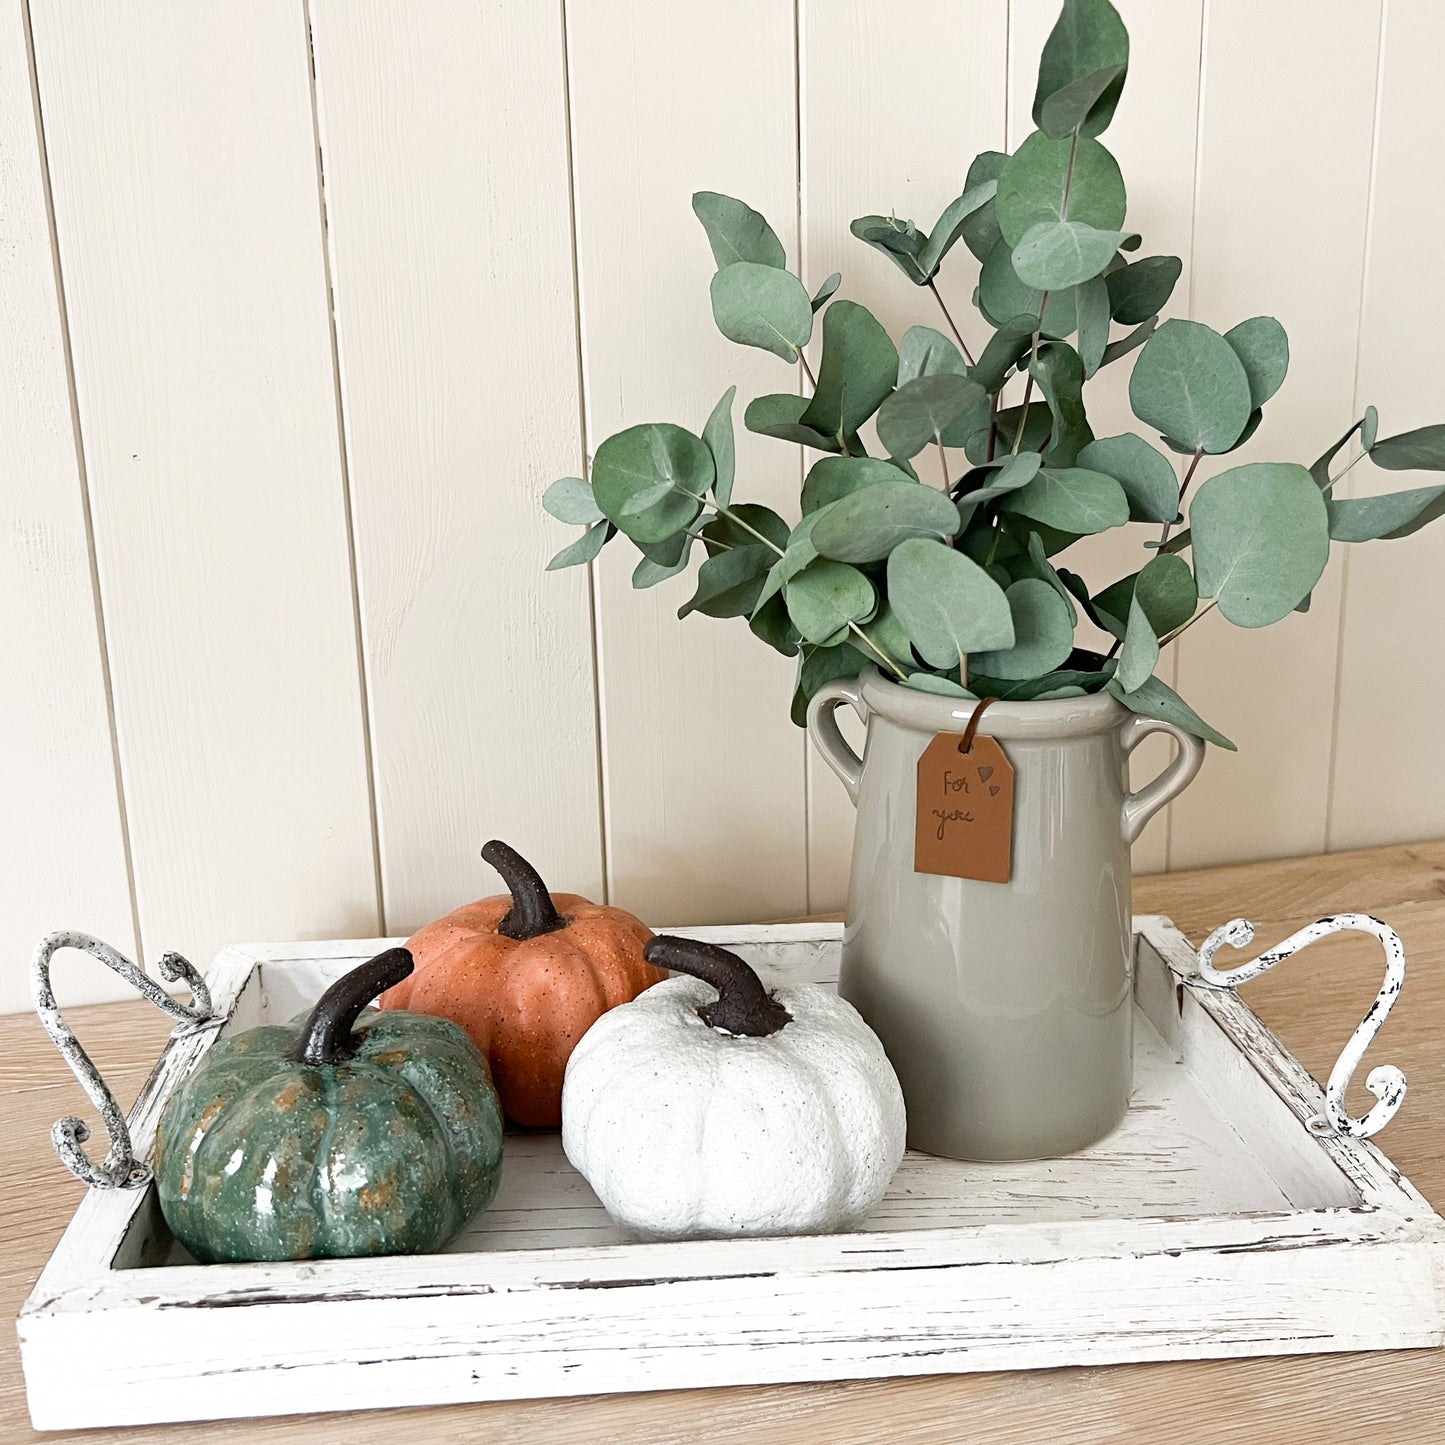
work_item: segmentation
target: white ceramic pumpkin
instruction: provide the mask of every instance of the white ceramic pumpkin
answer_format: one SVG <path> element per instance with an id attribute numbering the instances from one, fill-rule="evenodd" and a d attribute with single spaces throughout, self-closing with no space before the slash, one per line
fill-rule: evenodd
<path id="1" fill-rule="evenodd" d="M 562 1103 L 564 1151 L 613 1217 L 645 1236 L 674 1238 L 820 1233 L 854 1228 L 883 1195 L 904 1153 L 906 1125 L 902 1090 L 880 1042 L 850 1004 L 818 986 L 778 982 L 770 990 L 739 957 L 714 945 L 660 935 L 647 945 L 647 961 L 691 976 L 672 977 L 601 1016 L 580 1041 L 567 1063 Z"/>

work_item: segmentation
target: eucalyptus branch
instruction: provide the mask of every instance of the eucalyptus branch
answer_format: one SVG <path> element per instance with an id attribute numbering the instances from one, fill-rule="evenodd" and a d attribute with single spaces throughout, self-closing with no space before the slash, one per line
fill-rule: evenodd
<path id="1" fill-rule="evenodd" d="M 1183 501 L 1203 454 L 1202 448 L 1196 448 L 1180 488 L 1179 499 L 1179 508 L 1182 512 Z M 1158 545 L 1160 549 L 1167 543 L 1173 524 L 1172 520 L 1167 520 L 1163 523 Z"/>
<path id="2" fill-rule="evenodd" d="M 975 363 L 975 359 L 971 353 L 958 327 L 954 321 L 933 279 L 931 277 L 927 282 L 928 287 L 937 302 L 962 353 L 965 360 L 971 368 Z"/>
<path id="3" fill-rule="evenodd" d="M 894 674 L 902 682 L 906 682 L 907 675 L 900 665 L 878 644 L 870 636 L 859 624 L 850 620 L 847 625 L 851 632 L 864 642 L 870 649 Z"/>
<path id="4" fill-rule="evenodd" d="M 940 435 L 936 434 L 935 438 L 939 455 L 943 479 L 943 491 L 949 492 L 951 487 L 946 456 L 946 451 Z"/>
<path id="5" fill-rule="evenodd" d="M 1218 605 L 1218 598 L 1211 598 L 1190 618 L 1158 640 L 1158 644 L 1161 649 L 1174 641 L 1204 616 Z"/>
<path id="6" fill-rule="evenodd" d="M 814 392 L 816 393 L 817 387 L 817 381 L 806 357 L 805 351 L 801 348 L 798 349 L 798 358 L 804 372 Z"/>

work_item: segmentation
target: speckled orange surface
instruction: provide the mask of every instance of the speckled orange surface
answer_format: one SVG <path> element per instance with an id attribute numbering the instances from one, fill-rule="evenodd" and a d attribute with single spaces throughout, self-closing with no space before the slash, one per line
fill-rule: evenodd
<path id="1" fill-rule="evenodd" d="M 525 940 L 513 940 L 496 931 L 514 901 L 505 893 L 469 904 L 419 930 L 406 944 L 415 959 L 415 973 L 380 999 L 382 1008 L 399 1008 L 450 1018 L 462 1026 L 487 1056 L 506 1116 L 521 1126 L 559 1127 L 563 1076 L 571 1051 L 594 1021 L 608 1010 L 631 999 L 668 975 L 646 963 L 642 951 L 652 932 L 631 914 L 562 892 L 551 897 L 566 926 Z"/>

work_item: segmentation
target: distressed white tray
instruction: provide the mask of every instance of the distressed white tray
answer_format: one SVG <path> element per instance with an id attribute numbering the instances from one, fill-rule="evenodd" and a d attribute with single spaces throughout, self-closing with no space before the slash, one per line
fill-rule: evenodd
<path id="1" fill-rule="evenodd" d="M 1235 994 L 1192 983 L 1194 952 L 1165 918 L 1136 919 L 1136 1080 L 1133 1106 L 1120 1128 L 1101 1144 L 1065 1160 L 981 1166 L 909 1154 L 865 1231 L 841 1236 L 690 1243 L 629 1243 L 564 1159 L 557 1136 L 509 1137 L 499 1196 L 443 1254 L 356 1261 L 197 1266 L 172 1242 L 152 1187 L 87 1193 L 17 1322 L 33 1422 L 46 1429 L 684 1387 L 1028 1368 L 1123 1361 L 1438 1346 L 1445 1338 L 1439 1282 L 1445 1275 L 1445 1222 L 1371 1144 L 1308 1132 L 1324 1101 L 1320 1088 Z M 220 954 L 209 980 L 226 1032 L 292 1016 L 388 940 L 237 947 Z M 818 983 L 835 979 L 842 927 L 833 924 L 683 930 Z M 130 1116 L 137 1155 L 148 1156 L 160 1107 L 218 1034 L 173 1037 Z"/>

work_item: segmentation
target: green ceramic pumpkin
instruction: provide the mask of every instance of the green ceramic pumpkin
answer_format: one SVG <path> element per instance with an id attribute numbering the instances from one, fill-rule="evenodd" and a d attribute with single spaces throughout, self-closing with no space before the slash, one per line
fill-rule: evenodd
<path id="1" fill-rule="evenodd" d="M 311 1012 L 285 1025 L 259 1026 L 219 1042 L 169 1100 L 158 1127 L 155 1172 L 162 1212 L 174 1235 L 203 1263 L 429 1252 L 438 1248 L 494 1196 L 500 1176 L 503 1130 L 500 1107 L 485 1057 L 460 1027 L 444 1019 L 401 1012 L 364 1011 L 368 1003 L 412 972 L 412 955 L 397 947 L 360 966 L 331 986 Z"/>

